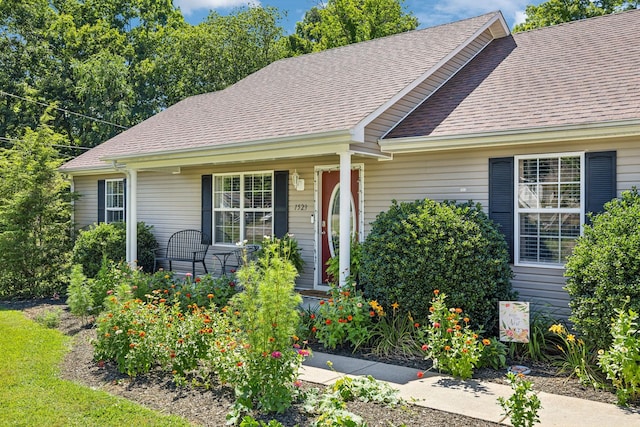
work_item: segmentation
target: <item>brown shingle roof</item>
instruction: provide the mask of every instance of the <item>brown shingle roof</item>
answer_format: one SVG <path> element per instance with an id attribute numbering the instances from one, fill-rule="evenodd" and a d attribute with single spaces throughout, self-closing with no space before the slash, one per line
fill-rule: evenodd
<path id="1" fill-rule="evenodd" d="M 640 9 L 521 33 L 494 41 L 452 79 L 390 132 L 384 139 L 419 136 L 445 136 L 504 131 L 551 126 L 575 125 L 640 118 Z"/>
<path id="2" fill-rule="evenodd" d="M 495 12 L 470 19 L 417 31 L 405 33 L 308 55 L 277 61 L 222 91 L 190 97 L 120 134 L 64 165 L 63 170 L 87 169 L 105 167 L 99 158 L 216 146 L 241 142 L 311 134 L 336 130 L 349 130 L 466 41 L 479 29 L 500 13 Z"/>

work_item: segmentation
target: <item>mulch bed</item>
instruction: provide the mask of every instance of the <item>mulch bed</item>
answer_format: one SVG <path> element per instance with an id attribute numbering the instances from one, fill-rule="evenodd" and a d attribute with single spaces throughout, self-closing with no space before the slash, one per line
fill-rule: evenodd
<path id="1" fill-rule="evenodd" d="M 73 344 L 61 366 L 60 377 L 134 401 L 163 413 L 179 415 L 198 425 L 209 426 L 221 426 L 226 424 L 226 415 L 230 410 L 233 403 L 233 391 L 227 387 L 217 386 L 207 390 L 191 387 L 178 388 L 173 384 L 170 377 L 161 372 L 155 372 L 132 379 L 118 372 L 114 364 L 108 363 L 99 366 L 93 359 L 93 348 L 90 341 L 95 337 L 95 330 L 89 325 L 83 325 L 79 319 L 71 315 L 62 300 L 46 300 L 0 302 L 0 308 L 24 311 L 28 317 L 34 318 L 40 313 L 58 307 L 63 310 L 59 330 L 73 338 Z M 369 426 L 440 426 L 445 425 L 468 426 L 493 426 L 497 424 L 449 413 L 411 405 L 400 408 L 392 409 L 370 403 L 352 402 L 348 406 L 351 411 L 363 417 Z M 535 390 L 607 403 L 615 404 L 616 400 L 614 393 L 581 386 L 578 379 L 555 375 L 555 367 L 543 364 L 528 364 L 533 369 L 528 378 L 533 381 Z M 305 414 L 300 405 L 295 405 L 285 413 L 263 417 L 262 420 L 276 419 L 286 426 L 308 425 L 313 418 Z M 425 370 L 425 362 L 418 358 L 377 358 L 373 355 L 361 353 L 354 355 L 346 351 L 338 352 L 344 355 L 412 367 Z M 504 372 L 490 369 L 479 369 L 473 378 L 506 384 Z M 304 388 L 318 387 L 317 385 L 305 383 Z"/>

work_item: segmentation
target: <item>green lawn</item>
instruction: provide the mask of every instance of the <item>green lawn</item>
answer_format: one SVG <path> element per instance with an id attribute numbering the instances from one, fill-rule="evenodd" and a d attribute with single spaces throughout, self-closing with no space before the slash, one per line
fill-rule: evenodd
<path id="1" fill-rule="evenodd" d="M 189 426 L 188 422 L 181 418 L 173 416 L 165 416 L 126 400 L 67 381 L 58 378 L 58 366 L 68 347 L 70 339 L 58 331 L 49 329 L 25 318 L 21 312 L 0 310 L 0 426 L 120 426 L 125 425 L 148 426 Z"/>

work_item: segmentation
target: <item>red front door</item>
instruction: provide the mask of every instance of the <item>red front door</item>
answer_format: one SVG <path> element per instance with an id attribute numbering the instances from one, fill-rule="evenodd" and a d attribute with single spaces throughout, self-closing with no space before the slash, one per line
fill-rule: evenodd
<path id="1" fill-rule="evenodd" d="M 321 245 L 321 283 L 325 285 L 328 281 L 326 270 L 326 263 L 331 257 L 336 255 L 339 244 L 340 179 L 340 170 L 332 170 L 321 172 L 321 214 L 320 223 Z M 359 170 L 351 170 L 351 236 L 355 235 L 358 231 L 359 211 L 358 213 Z"/>

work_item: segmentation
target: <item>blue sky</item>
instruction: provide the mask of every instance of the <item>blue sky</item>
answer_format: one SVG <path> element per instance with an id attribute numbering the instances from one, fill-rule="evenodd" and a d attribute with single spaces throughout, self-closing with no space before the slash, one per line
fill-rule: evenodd
<path id="1" fill-rule="evenodd" d="M 539 4 L 543 0 L 405 0 L 404 4 L 406 9 L 412 12 L 419 20 L 421 28 L 447 23 L 496 10 L 501 10 L 510 28 L 516 23 L 524 21 L 524 11 L 527 4 Z M 195 24 L 203 20 L 208 14 L 210 10 L 214 10 L 221 14 L 226 14 L 235 8 L 250 4 L 266 6 L 274 6 L 281 10 L 287 12 L 287 17 L 280 23 L 288 34 L 294 31 L 295 23 L 302 20 L 305 12 L 315 5 L 320 4 L 321 0 L 174 0 L 174 4 L 180 7 L 188 22 Z"/>

